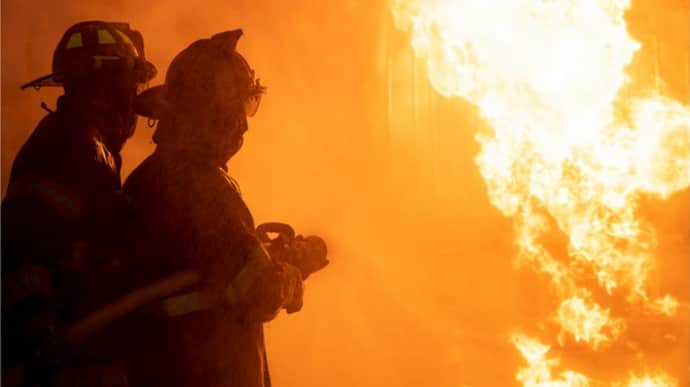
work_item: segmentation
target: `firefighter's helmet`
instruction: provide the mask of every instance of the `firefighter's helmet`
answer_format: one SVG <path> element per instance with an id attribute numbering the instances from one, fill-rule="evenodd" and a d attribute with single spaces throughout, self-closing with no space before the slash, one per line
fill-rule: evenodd
<path id="1" fill-rule="evenodd" d="M 73 80 L 90 79 L 97 77 L 104 79 L 115 78 L 121 78 L 134 83 L 146 83 L 156 75 L 157 71 L 154 65 L 145 59 L 143 38 L 140 32 L 130 29 L 129 24 L 98 21 L 86 21 L 74 25 L 68 29 L 60 40 L 53 56 L 52 73 L 46 76 L 41 77 L 21 86 L 22 90 L 29 87 L 63 86 Z"/>
<path id="2" fill-rule="evenodd" d="M 135 105 L 138 114 L 154 119 L 159 119 L 167 112 L 173 111 L 179 114 L 185 111 L 189 111 L 195 114 L 201 114 L 203 109 L 211 105 L 222 107 L 235 105 L 243 107 L 245 115 L 250 116 L 255 114 L 265 89 L 255 77 L 255 73 L 243 56 L 236 51 L 236 45 L 242 34 L 241 28 L 216 34 L 209 39 L 197 40 L 175 57 L 168 68 L 164 85 L 150 88 L 139 96 Z"/>

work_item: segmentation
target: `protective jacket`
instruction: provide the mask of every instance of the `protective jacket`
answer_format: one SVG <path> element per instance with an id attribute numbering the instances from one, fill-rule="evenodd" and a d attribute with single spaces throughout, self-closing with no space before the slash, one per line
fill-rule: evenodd
<path id="1" fill-rule="evenodd" d="M 30 383 L 45 385 L 56 378 L 54 365 L 66 366 L 86 359 L 94 364 L 109 363 L 119 356 L 113 344 L 118 341 L 113 334 L 98 335 L 76 347 L 60 347 L 60 332 L 67 326 L 79 318 L 113 299 L 121 290 L 122 261 L 117 246 L 121 241 L 122 221 L 127 212 L 120 182 L 120 157 L 116 150 L 110 149 L 101 129 L 110 124 L 86 112 L 67 97 L 60 97 L 56 112 L 50 113 L 43 119 L 19 152 L 13 164 L 7 192 L 2 204 L 2 369 L 23 369 Z M 125 385 L 124 376 L 110 372 L 113 385 Z"/>
<path id="2" fill-rule="evenodd" d="M 202 284 L 146 308 L 130 318 L 129 323 L 140 328 L 143 336 L 138 339 L 138 357 L 129 362 L 132 385 L 201 386 L 230 386 L 259 387 L 269 385 L 262 324 L 274 317 L 283 306 L 300 279 L 297 271 L 271 262 L 255 235 L 254 221 L 233 180 L 227 175 L 223 165 L 205 152 L 159 145 L 157 150 L 136 169 L 126 181 L 124 189 L 131 199 L 136 219 L 129 256 L 136 275 L 132 280 L 142 286 L 179 271 L 194 270 L 202 273 Z M 215 296 L 226 300 L 219 304 L 207 301 Z M 232 300 L 228 301 L 228 289 L 232 290 Z"/>

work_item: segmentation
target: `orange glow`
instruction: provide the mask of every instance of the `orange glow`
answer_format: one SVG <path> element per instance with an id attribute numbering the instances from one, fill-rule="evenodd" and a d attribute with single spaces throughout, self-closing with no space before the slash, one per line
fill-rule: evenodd
<path id="1" fill-rule="evenodd" d="M 627 324 L 615 311 L 601 305 L 623 295 L 630 308 L 641 308 L 663 315 L 672 315 L 679 305 L 673 295 L 649 292 L 648 281 L 655 264 L 656 235 L 652 225 L 639 215 L 639 202 L 644 193 L 663 199 L 690 186 L 690 108 L 660 94 L 657 90 L 620 93 L 631 81 L 626 69 L 641 46 L 627 31 L 624 13 L 630 5 L 628 0 L 536 1 L 393 0 L 392 8 L 397 27 L 411 33 L 411 44 L 416 55 L 425 60 L 431 85 L 442 95 L 462 97 L 475 104 L 492 131 L 476 135 L 482 149 L 476 159 L 493 205 L 515 221 L 517 262 L 549 275 L 556 293 L 561 299 L 554 318 L 560 329 L 557 341 L 563 347 L 568 336 L 587 345 L 594 351 L 620 340 Z M 545 385 L 588 386 L 586 376 L 565 372 L 560 380 L 551 379 L 550 361 L 544 358 L 550 347 L 525 337 L 513 340 L 529 365 L 519 371 L 516 378 L 526 386 Z M 560 232 L 567 238 L 567 254 L 556 254 L 543 243 L 543 237 Z M 671 385 L 672 378 L 643 377 L 629 383 Z M 609 296 L 591 296 L 599 288 Z"/>
<path id="2" fill-rule="evenodd" d="M 151 84 L 161 84 L 171 59 L 192 41 L 238 26 L 246 31 L 238 46 L 268 89 L 257 114 L 250 119 L 244 147 L 228 165 L 257 221 L 289 222 L 299 233 L 321 235 L 328 243 L 331 265 L 307 280 L 304 310 L 290 315 L 281 314 L 266 326 L 268 361 L 274 387 L 425 387 L 510 387 L 520 385 L 561 386 L 587 380 L 590 386 L 678 381 L 678 386 L 688 386 L 689 343 L 690 197 L 682 149 L 688 149 L 687 118 L 690 3 L 686 0 L 633 0 L 625 16 L 628 34 L 613 5 L 606 12 L 590 1 L 548 0 L 535 12 L 524 0 L 447 2 L 425 0 L 397 2 L 394 21 L 390 0 L 372 1 L 187 0 L 95 2 L 91 0 L 2 0 L 2 190 L 6 187 L 12 160 L 45 112 L 38 106 L 43 100 L 53 109 L 59 90 L 19 91 L 19 84 L 49 72 L 54 46 L 66 27 L 80 20 L 103 19 L 128 22 L 145 36 L 147 55 L 160 71 Z M 446 51 L 486 61 L 502 47 L 512 47 L 511 55 L 489 67 L 436 63 L 432 84 L 427 66 L 442 33 L 448 37 Z M 153 151 L 152 131 L 141 118 L 135 137 L 124 146 L 122 178 Z M 616 124 L 608 130 L 630 143 L 634 150 L 612 140 L 589 146 L 605 138 L 596 114 L 607 118 L 609 102 Z M 433 15 L 446 4 L 463 10 L 462 24 L 439 30 L 453 15 L 442 20 Z M 606 72 L 593 82 L 570 77 L 601 69 Z M 409 32 L 416 17 L 415 47 L 430 54 L 416 59 Z M 595 51 L 578 39 L 605 36 Z M 545 23 L 551 13 L 560 14 L 558 32 Z M 548 128 L 531 124 L 536 106 Z M 460 51 L 451 40 L 456 33 L 467 37 Z M 636 176 L 622 174 L 629 156 Z M 617 250 L 604 257 L 598 253 L 613 245 Z M 561 72 L 546 72 L 538 59 Z M 609 52 L 603 42 L 623 44 Z M 504 40 L 491 43 L 496 30 Z M 630 126 L 626 137 L 616 126 Z M 592 235 L 609 235 L 595 244 Z M 549 38 L 548 45 L 531 44 Z M 529 14 L 540 15 L 532 25 Z"/>

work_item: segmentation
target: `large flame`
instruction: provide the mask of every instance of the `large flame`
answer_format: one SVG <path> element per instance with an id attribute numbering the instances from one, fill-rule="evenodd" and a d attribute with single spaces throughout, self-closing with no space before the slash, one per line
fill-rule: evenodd
<path id="1" fill-rule="evenodd" d="M 592 351 L 614 344 L 626 332 L 625 316 L 616 316 L 612 307 L 601 305 L 617 298 L 630 307 L 661 315 L 674 315 L 679 303 L 672 295 L 654 294 L 647 283 L 654 266 L 655 231 L 638 213 L 641 195 L 664 198 L 690 185 L 690 108 L 653 90 L 644 95 L 623 88 L 630 84 L 626 69 L 641 45 L 629 35 L 623 15 L 630 4 L 628 0 L 393 0 L 392 8 L 397 28 L 412 32 L 412 46 L 417 56 L 426 60 L 430 81 L 436 90 L 446 96 L 460 96 L 474 103 L 493 132 L 478 134 L 481 150 L 476 160 L 494 206 L 515 220 L 517 261 L 549 276 L 561 304 L 552 313 L 559 330 L 555 342 L 564 345 L 568 340 L 588 345 Z M 582 386 L 590 384 L 589 376 L 569 370 L 553 377 L 554 360 L 546 357 L 550 347 L 520 333 L 512 340 L 528 363 L 516 376 L 526 386 Z M 623 381 L 610 381 L 612 385 L 649 386 L 675 385 L 676 380 L 659 370 Z M 550 250 L 542 240 L 549 232 L 562 232 L 568 243 L 567 257 Z"/>

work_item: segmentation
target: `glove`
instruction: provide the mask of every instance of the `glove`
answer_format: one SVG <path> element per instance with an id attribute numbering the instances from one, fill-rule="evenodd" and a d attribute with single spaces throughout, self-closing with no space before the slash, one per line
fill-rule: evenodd
<path id="1" fill-rule="evenodd" d="M 286 297 L 284 307 L 288 314 L 294 313 L 302 309 L 303 303 L 303 282 L 301 273 L 299 269 L 289 264 L 285 263 L 281 264 L 285 279 L 285 283 L 289 288 L 287 289 L 290 294 Z"/>
<path id="2" fill-rule="evenodd" d="M 264 322 L 273 320 L 281 309 L 286 309 L 289 313 L 293 313 L 301 309 L 302 303 L 302 280 L 301 275 L 298 269 L 290 264 L 282 263 L 274 263 L 270 267 L 265 269 L 258 279 L 253 284 L 239 303 L 247 312 L 247 316 L 254 319 L 258 319 Z"/>

